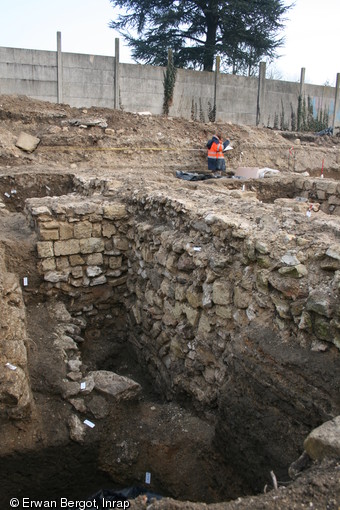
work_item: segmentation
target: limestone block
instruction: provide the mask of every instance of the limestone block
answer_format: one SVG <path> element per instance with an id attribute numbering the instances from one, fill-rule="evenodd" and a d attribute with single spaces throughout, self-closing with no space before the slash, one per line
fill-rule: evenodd
<path id="1" fill-rule="evenodd" d="M 325 316 L 329 318 L 332 316 L 334 308 L 334 304 L 332 299 L 326 289 L 324 291 L 321 289 L 316 289 L 311 291 L 308 297 L 306 308 L 308 311 L 312 311 L 320 315 Z"/>
<path id="2" fill-rule="evenodd" d="M 73 266 L 81 265 L 85 264 L 85 261 L 80 255 L 76 254 L 75 255 L 71 255 L 69 258 L 69 261 L 72 267 Z"/>
<path id="3" fill-rule="evenodd" d="M 68 421 L 70 439 L 76 442 L 81 444 L 84 442 L 86 433 L 86 425 L 81 421 L 77 415 L 71 415 Z"/>
<path id="4" fill-rule="evenodd" d="M 22 419 L 28 417 L 31 411 L 32 399 L 28 379 L 23 369 L 18 366 L 16 370 L 12 370 L 1 367 L 0 374 L 0 410 L 1 414 L 6 413 L 10 418 L 17 419 Z"/>
<path id="5" fill-rule="evenodd" d="M 54 250 L 55 256 L 66 255 L 71 255 L 79 253 L 80 248 L 79 241 L 80 240 L 74 239 L 68 239 L 70 240 L 56 241 L 54 243 Z"/>
<path id="6" fill-rule="evenodd" d="M 102 226 L 100 222 L 96 222 L 92 224 L 92 236 L 95 237 L 101 237 L 102 233 Z"/>
<path id="7" fill-rule="evenodd" d="M 69 360 L 67 364 L 68 369 L 71 371 L 79 371 L 82 365 L 82 364 L 81 360 L 77 359 L 75 360 Z"/>
<path id="8" fill-rule="evenodd" d="M 90 394 L 94 388 L 94 381 L 92 376 L 88 375 L 81 382 L 85 382 L 85 386 L 82 390 L 80 382 L 77 382 L 65 380 L 62 381 L 62 395 L 65 400 L 71 397 L 75 396 L 79 394 L 86 395 Z"/>
<path id="9" fill-rule="evenodd" d="M 318 339 L 328 341 L 332 341 L 332 334 L 329 320 L 328 320 L 322 316 L 316 315 L 314 323 L 314 331 L 315 335 Z"/>
<path id="10" fill-rule="evenodd" d="M 70 279 L 69 283 L 74 287 L 79 288 L 83 286 L 83 280 L 79 278 L 70 278 Z"/>
<path id="11" fill-rule="evenodd" d="M 326 252 L 326 255 L 338 261 L 340 261 L 340 246 L 339 244 L 335 244 L 331 246 L 330 246 Z"/>
<path id="12" fill-rule="evenodd" d="M 50 315 L 55 318 L 58 322 L 69 323 L 72 319 L 72 318 L 69 312 L 68 312 L 64 303 L 60 301 L 56 302 L 51 302 L 48 307 Z M 84 326 L 85 327 L 86 323 Z"/>
<path id="13" fill-rule="evenodd" d="M 286 253 L 285 255 L 281 257 L 281 262 L 286 265 L 289 266 L 295 266 L 299 264 L 300 264 L 300 260 L 293 254 L 289 253 Z"/>
<path id="14" fill-rule="evenodd" d="M 162 247 L 155 253 L 154 257 L 154 261 L 159 264 L 165 267 L 167 258 L 167 251 Z"/>
<path id="15" fill-rule="evenodd" d="M 160 292 L 162 296 L 170 298 L 175 298 L 175 290 L 172 284 L 168 278 L 164 278 L 164 279 L 161 284 L 160 288 Z"/>
<path id="16" fill-rule="evenodd" d="M 57 347 L 65 351 L 67 351 L 71 350 L 75 351 L 79 350 L 77 345 L 71 337 L 67 335 L 61 335 L 55 339 L 53 343 Z"/>
<path id="17" fill-rule="evenodd" d="M 326 198 L 326 194 L 325 192 L 321 190 L 317 190 L 317 198 L 320 200 L 325 200 Z"/>
<path id="18" fill-rule="evenodd" d="M 336 194 L 337 190 L 337 184 L 339 184 L 335 181 L 333 181 L 326 179 L 321 180 L 316 182 L 316 188 L 318 193 L 320 189 L 321 190 L 328 193 L 329 194 Z"/>
<path id="19" fill-rule="evenodd" d="M 340 457 L 340 416 L 338 416 L 333 419 L 323 424 L 312 431 L 308 436 L 304 442 L 304 448 L 310 457 L 315 460 L 321 460 L 326 457 Z"/>
<path id="20" fill-rule="evenodd" d="M 203 335 L 207 335 L 211 330 L 211 325 L 209 317 L 204 312 L 201 316 L 201 317 L 198 324 L 197 333 Z"/>
<path id="21" fill-rule="evenodd" d="M 86 268 L 86 273 L 88 277 L 94 277 L 98 276 L 102 273 L 102 269 L 98 266 L 90 266 Z"/>
<path id="22" fill-rule="evenodd" d="M 178 257 L 175 253 L 171 252 L 168 257 L 166 263 L 166 269 L 168 269 L 168 271 L 173 272 L 177 270 L 177 263 Z"/>
<path id="23" fill-rule="evenodd" d="M 86 239 L 81 239 L 78 241 L 80 246 L 80 253 L 85 254 L 93 253 L 98 252 L 103 252 L 105 248 L 103 239 L 99 238 L 90 238 Z"/>
<path id="24" fill-rule="evenodd" d="M 229 282 L 225 280 L 219 279 L 221 280 L 216 280 L 213 284 L 213 289 L 212 298 L 214 303 L 220 305 L 227 305 L 232 303 L 232 300 L 233 292 Z"/>
<path id="25" fill-rule="evenodd" d="M 117 269 L 121 267 L 122 265 L 122 257 L 120 256 L 114 256 L 109 258 L 109 265 L 110 269 Z"/>
<path id="26" fill-rule="evenodd" d="M 50 209 L 46 206 L 39 206 L 37 207 L 32 207 L 30 211 L 31 211 L 32 216 L 39 216 L 39 220 L 41 221 L 41 216 L 47 216 L 47 218 L 50 222 L 51 218 L 50 218 L 52 214 Z"/>
<path id="27" fill-rule="evenodd" d="M 90 286 L 102 285 L 106 283 L 107 281 L 107 277 L 106 279 L 105 275 L 102 275 L 95 278 L 93 278 L 90 282 Z"/>
<path id="28" fill-rule="evenodd" d="M 267 280 L 274 288 L 278 290 L 286 297 L 290 297 L 294 299 L 306 297 L 308 296 L 308 287 L 306 279 L 290 278 L 290 274 L 283 276 L 277 273 L 273 272 L 264 277 L 268 279 Z M 294 268 L 286 268 L 294 271 Z"/>
<path id="29" fill-rule="evenodd" d="M 186 296 L 187 288 L 185 285 L 177 284 L 176 283 L 175 290 L 175 299 L 178 301 L 182 302 L 186 300 Z"/>
<path id="30" fill-rule="evenodd" d="M 73 226 L 68 223 L 60 223 L 59 231 L 60 233 L 60 240 L 65 240 L 73 238 Z"/>
<path id="31" fill-rule="evenodd" d="M 110 409 L 109 405 L 104 397 L 100 395 L 93 395 L 89 401 L 88 403 L 88 407 L 89 411 L 93 414 L 95 418 L 100 419 L 105 418 L 109 413 Z"/>
<path id="32" fill-rule="evenodd" d="M 134 398 L 139 394 L 141 390 L 141 386 L 136 382 L 131 379 L 108 371 L 100 370 L 98 371 L 89 372 L 89 376 L 93 378 L 94 382 L 94 388 L 98 391 L 112 397 L 117 401 L 128 400 Z"/>
<path id="33" fill-rule="evenodd" d="M 257 240 L 255 242 L 255 250 L 264 255 L 269 253 L 269 248 L 267 244 L 261 241 Z"/>
<path id="34" fill-rule="evenodd" d="M 81 221 L 83 222 L 76 223 L 74 226 L 74 237 L 77 239 L 83 238 L 87 238 L 91 237 L 92 233 L 92 225 L 93 224 L 88 221 Z"/>
<path id="35" fill-rule="evenodd" d="M 115 204 L 105 205 L 103 208 L 103 217 L 111 220 L 124 218 L 127 214 L 126 208 L 124 204 L 121 204 L 117 203 Z"/>
<path id="36" fill-rule="evenodd" d="M 40 222 L 40 227 L 44 229 L 58 229 L 59 231 L 59 222 L 55 221 L 50 218 L 50 221 L 48 221 Z M 40 221 L 40 218 L 39 219 Z"/>
<path id="37" fill-rule="evenodd" d="M 71 273 L 73 277 L 74 278 L 82 278 L 83 276 L 83 267 L 81 266 L 75 266 L 71 269 Z"/>
<path id="38" fill-rule="evenodd" d="M 290 311 L 290 307 L 289 302 L 279 298 L 277 295 L 273 294 L 272 293 L 271 298 L 275 306 L 276 310 L 280 317 L 284 319 L 288 319 L 291 318 Z"/>
<path id="39" fill-rule="evenodd" d="M 40 139 L 24 132 L 21 132 L 15 145 L 26 152 L 31 153 L 36 149 L 40 142 Z"/>
<path id="40" fill-rule="evenodd" d="M 56 260 L 56 266 L 58 270 L 64 270 L 69 268 L 69 261 L 68 257 L 64 256 L 54 259 Z"/>
<path id="41" fill-rule="evenodd" d="M 38 256 L 40 258 L 45 258 L 54 257 L 53 242 L 47 241 L 39 241 L 41 242 L 37 242 L 37 246 Z"/>
<path id="42" fill-rule="evenodd" d="M 186 293 L 186 297 L 189 303 L 193 308 L 197 308 L 202 307 L 202 300 L 203 294 L 197 290 L 194 286 L 190 286 L 192 287 L 189 287 Z"/>
<path id="43" fill-rule="evenodd" d="M 57 229 L 40 229 L 39 234 L 40 239 L 43 241 L 50 241 L 59 240 L 59 230 Z"/>
<path id="44" fill-rule="evenodd" d="M 209 366 L 207 366 L 204 371 L 203 374 L 203 376 L 205 380 L 208 384 L 214 384 L 215 380 L 215 367 Z"/>
<path id="45" fill-rule="evenodd" d="M 67 282 L 68 280 L 69 272 L 64 273 L 63 271 L 49 271 L 44 274 L 44 280 L 48 282 L 54 283 L 61 282 Z"/>
<path id="46" fill-rule="evenodd" d="M 192 257 L 190 257 L 187 253 L 183 253 L 178 260 L 178 262 L 177 266 L 180 271 L 189 272 L 195 269 L 195 267 L 196 267 Z"/>
<path id="47" fill-rule="evenodd" d="M 107 277 L 118 278 L 124 273 L 120 270 L 107 270 L 105 274 L 106 274 Z"/>
<path id="48" fill-rule="evenodd" d="M 339 197 L 335 195 L 331 195 L 328 199 L 329 206 L 330 205 L 340 205 L 340 199 Z"/>
<path id="49" fill-rule="evenodd" d="M 183 311 L 185 314 L 189 323 L 194 327 L 197 325 L 199 318 L 199 312 L 188 305 L 183 305 Z"/>
<path id="50" fill-rule="evenodd" d="M 94 253 L 87 256 L 87 264 L 90 266 L 99 266 L 103 264 L 103 257 L 102 253 Z"/>
<path id="51" fill-rule="evenodd" d="M 70 404 L 79 412 L 81 413 L 85 413 L 87 410 L 84 400 L 85 399 L 80 398 L 77 398 L 73 399 L 69 399 Z"/>
<path id="52" fill-rule="evenodd" d="M 215 308 L 216 315 L 221 318 L 227 320 L 232 318 L 233 314 L 233 310 L 231 306 L 223 306 L 217 305 Z"/>
<path id="53" fill-rule="evenodd" d="M 43 272 L 50 271 L 52 271 L 56 269 L 56 265 L 55 260 L 53 257 L 52 257 L 42 260 L 41 265 Z"/>
<path id="54" fill-rule="evenodd" d="M 232 261 L 230 257 L 223 255 L 217 254 L 213 256 L 212 256 L 209 262 L 210 266 L 213 271 L 217 270 L 222 269 L 230 265 Z"/>
<path id="55" fill-rule="evenodd" d="M 289 266 L 280 268 L 278 271 L 282 276 L 287 276 L 293 278 L 301 278 L 307 275 L 308 271 L 306 267 L 302 264 L 299 264 L 295 266 Z"/>
<path id="56" fill-rule="evenodd" d="M 145 262 L 149 263 L 153 262 L 153 252 L 151 251 L 149 246 L 145 245 L 144 244 L 141 250 L 142 257 Z"/>
<path id="57" fill-rule="evenodd" d="M 109 238 L 113 236 L 113 235 L 117 233 L 117 230 L 114 224 L 112 223 L 103 223 L 102 228 L 102 235 L 105 237 Z"/>
<path id="58" fill-rule="evenodd" d="M 239 287 L 236 286 L 234 289 L 234 304 L 237 308 L 244 309 L 248 308 L 249 305 L 251 300 L 251 296 L 250 294 Z"/>
<path id="59" fill-rule="evenodd" d="M 127 239 L 126 238 L 122 238 L 116 237 L 113 240 L 114 248 L 121 251 L 125 251 L 128 250 L 129 246 L 129 243 Z"/>

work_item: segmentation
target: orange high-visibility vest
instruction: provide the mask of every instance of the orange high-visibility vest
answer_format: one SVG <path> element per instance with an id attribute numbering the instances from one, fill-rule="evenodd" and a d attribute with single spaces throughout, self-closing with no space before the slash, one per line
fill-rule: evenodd
<path id="1" fill-rule="evenodd" d="M 216 159 L 224 157 L 223 156 L 223 147 L 222 143 L 217 143 L 214 141 L 208 151 L 208 158 L 212 158 Z"/>

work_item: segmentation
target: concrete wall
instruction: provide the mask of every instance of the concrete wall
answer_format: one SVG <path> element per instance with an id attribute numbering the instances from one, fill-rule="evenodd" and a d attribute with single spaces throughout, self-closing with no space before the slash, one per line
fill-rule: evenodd
<path id="1" fill-rule="evenodd" d="M 95 105 L 114 108 L 114 57 L 68 53 L 62 53 L 63 69 L 62 68 L 63 75 L 63 102 L 78 107 Z"/>
<path id="2" fill-rule="evenodd" d="M 149 111 L 153 114 L 162 114 L 163 106 L 163 79 L 165 68 L 146 65 L 126 64 L 116 62 L 114 57 L 68 53 L 61 53 L 61 42 L 57 52 L 9 48 L 0 48 L 0 94 L 24 94 L 38 99 L 66 103 L 78 107 L 100 106 L 114 108 L 116 96 L 116 106 L 127 111 Z M 239 76 L 217 73 L 201 72 L 180 69 L 177 73 L 173 104 L 170 109 L 170 115 L 208 122 L 216 100 L 216 120 L 250 125 L 261 125 L 273 127 L 275 118 L 279 118 L 279 128 L 283 120 L 287 128 L 291 129 L 291 112 L 297 113 L 298 99 L 301 89 L 306 97 L 310 96 L 316 117 L 320 111 L 328 113 L 330 126 L 332 124 L 335 101 L 335 87 L 329 87 L 274 80 L 262 80 L 262 93 L 258 96 L 259 78 Z M 335 124 L 340 124 L 340 104 L 336 106 Z M 261 117 L 257 115 L 261 108 Z"/>
<path id="3" fill-rule="evenodd" d="M 10 48 L 0 48 L 0 94 L 21 94 L 48 101 L 57 101 L 57 56 L 56 52 L 31 50 Z"/>

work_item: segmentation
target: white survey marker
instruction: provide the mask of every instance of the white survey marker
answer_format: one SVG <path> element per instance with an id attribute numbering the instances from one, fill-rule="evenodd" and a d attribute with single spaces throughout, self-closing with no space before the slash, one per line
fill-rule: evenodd
<path id="1" fill-rule="evenodd" d="M 96 427 L 95 426 L 95 424 L 89 420 L 85 419 L 83 423 L 89 427 L 92 428 Z"/>

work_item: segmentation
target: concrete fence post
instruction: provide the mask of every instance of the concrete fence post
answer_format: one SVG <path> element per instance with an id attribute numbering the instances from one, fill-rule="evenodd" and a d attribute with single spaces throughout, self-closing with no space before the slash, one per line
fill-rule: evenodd
<path id="1" fill-rule="evenodd" d="M 256 122 L 256 126 L 263 124 L 265 111 L 265 89 L 266 83 L 265 85 L 266 75 L 266 62 L 260 62 L 259 70 L 258 91 L 257 101 Z"/>
<path id="2" fill-rule="evenodd" d="M 213 108 L 215 113 L 214 117 L 214 121 L 216 120 L 217 114 L 218 103 L 219 91 L 219 83 L 220 63 L 220 56 L 216 56 L 216 64 L 214 80 L 214 99 Z"/>
<path id="3" fill-rule="evenodd" d="M 305 68 L 301 68 L 300 79 L 300 84 L 298 100 L 297 115 L 297 130 L 299 131 L 302 129 L 304 121 L 303 116 L 303 99 L 305 95 L 305 73 L 306 69 Z"/>
<path id="4" fill-rule="evenodd" d="M 301 97 L 303 97 L 305 93 L 305 74 L 306 70 L 305 68 L 301 68 L 300 81 L 300 91 L 299 93 Z"/>
<path id="5" fill-rule="evenodd" d="M 335 135 L 335 126 L 337 117 L 337 113 L 340 105 L 339 106 L 340 100 L 340 73 L 337 73 L 335 91 L 334 109 L 332 123 L 333 135 Z"/>
<path id="6" fill-rule="evenodd" d="M 57 32 L 57 103 L 62 103 L 63 101 L 63 76 L 62 59 L 61 38 L 61 32 Z"/>
<path id="7" fill-rule="evenodd" d="M 119 38 L 115 38 L 115 50 L 114 71 L 114 109 L 119 109 L 119 88 L 120 78 L 119 53 L 119 45 L 120 41 Z"/>

